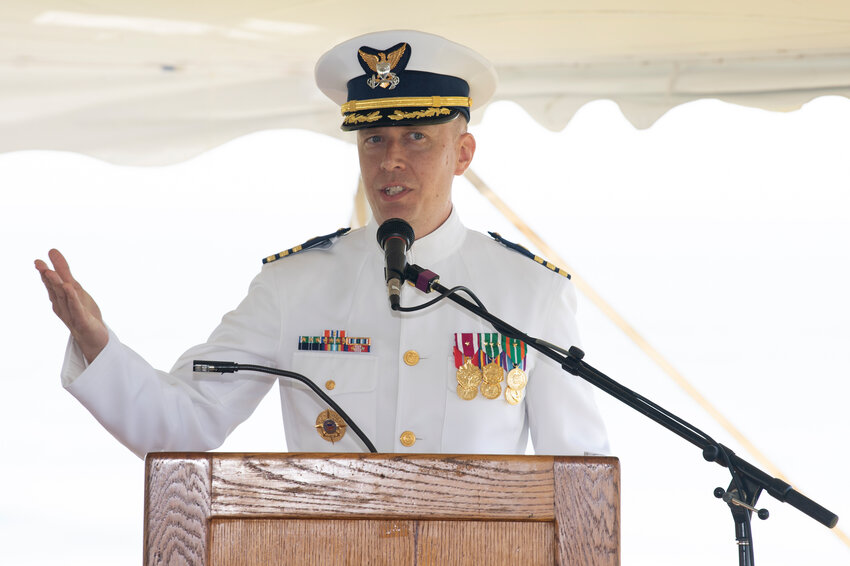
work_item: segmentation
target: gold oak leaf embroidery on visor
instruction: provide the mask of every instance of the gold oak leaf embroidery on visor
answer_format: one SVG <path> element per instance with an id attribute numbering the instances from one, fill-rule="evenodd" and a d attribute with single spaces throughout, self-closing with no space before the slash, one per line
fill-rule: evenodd
<path id="1" fill-rule="evenodd" d="M 344 123 L 349 124 L 357 124 L 365 122 L 371 123 L 379 120 L 382 118 L 382 114 L 378 110 L 365 115 L 357 113 L 353 113 L 348 115 L 344 117 Z"/>
<path id="2" fill-rule="evenodd" d="M 409 112 L 405 112 L 400 110 L 395 110 L 393 114 L 389 115 L 388 118 L 392 120 L 415 119 L 430 117 L 434 117 L 440 115 L 447 115 L 451 113 L 450 109 L 444 107 L 442 108 L 430 108 L 426 110 L 421 110 Z"/>

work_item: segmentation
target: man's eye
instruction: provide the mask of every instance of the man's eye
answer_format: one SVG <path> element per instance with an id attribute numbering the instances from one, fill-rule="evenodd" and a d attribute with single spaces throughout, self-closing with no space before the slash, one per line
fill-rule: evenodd
<path id="1" fill-rule="evenodd" d="M 381 141 L 381 137 L 378 135 L 373 135 L 366 138 L 365 141 L 368 144 L 373 144 L 378 143 Z"/>
<path id="2" fill-rule="evenodd" d="M 419 132 L 411 132 L 410 135 L 411 139 L 418 140 L 424 139 L 425 135 L 423 133 Z"/>

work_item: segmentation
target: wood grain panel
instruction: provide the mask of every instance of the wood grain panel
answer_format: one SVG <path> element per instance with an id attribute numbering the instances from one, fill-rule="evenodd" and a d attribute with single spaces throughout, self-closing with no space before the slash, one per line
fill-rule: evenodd
<path id="1" fill-rule="evenodd" d="M 144 566 L 182 565 L 303 564 L 523 564 L 595 565 L 614 566 L 619 565 L 619 462 L 614 458 L 501 456 L 289 454 L 170 454 L 149 455 L 146 466 L 145 535 Z"/>
<path id="2" fill-rule="evenodd" d="M 551 566 L 555 564 L 554 537 L 555 530 L 553 522 L 431 521 L 421 521 L 419 527 L 416 564 L 445 565 L 495 566 L 500 565 Z"/>
<path id="3" fill-rule="evenodd" d="M 612 458 L 584 458 L 579 461 L 557 457 L 554 464 L 556 531 L 559 564 L 583 566 L 615 566 L 620 565 L 619 462 Z"/>
<path id="4" fill-rule="evenodd" d="M 211 496 L 210 487 L 210 458 L 206 455 L 188 455 L 183 457 L 172 455 L 149 457 L 146 461 L 146 485 L 144 538 L 145 542 L 144 566 L 179 565 L 202 566 L 206 564 Z"/>
<path id="5" fill-rule="evenodd" d="M 503 565 L 550 566 L 554 564 L 554 524 L 546 522 L 409 521 L 334 520 L 214 519 L 211 528 L 211 566 L 254 566 L 360 564 L 395 566 L 418 565 L 499 566 Z"/>
<path id="6" fill-rule="evenodd" d="M 511 520 L 553 520 L 553 493 L 552 457 L 414 455 L 410 456 L 293 454 L 270 457 L 216 457 L 212 471 L 213 513 L 218 516 L 311 516 L 334 517 L 403 516 L 421 518 L 481 518 Z"/>

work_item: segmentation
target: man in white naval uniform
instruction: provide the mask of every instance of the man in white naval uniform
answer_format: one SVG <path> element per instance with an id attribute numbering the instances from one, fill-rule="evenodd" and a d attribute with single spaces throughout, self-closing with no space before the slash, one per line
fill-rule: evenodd
<path id="1" fill-rule="evenodd" d="M 58 316 L 72 331 L 61 376 L 63 385 L 120 441 L 140 456 L 152 451 L 214 449 L 255 409 L 277 378 L 248 372 L 227 375 L 192 373 L 192 360 L 209 359 L 271 366 L 303 373 L 336 400 L 381 452 L 524 454 L 529 432 L 538 454 L 607 453 L 607 437 L 589 385 L 531 350 L 512 364 L 524 366 L 527 380 L 518 401 L 507 402 L 505 383 L 499 383 L 499 397 L 461 395 L 455 336 L 494 332 L 490 325 L 447 300 L 411 314 L 391 311 L 386 295 L 383 252 L 376 241 L 377 225 L 390 218 L 405 218 L 417 234 L 407 259 L 437 273 L 446 285 L 463 285 L 473 290 L 489 310 L 527 333 L 564 346 L 577 343 L 574 290 L 568 279 L 479 233 L 465 229 L 451 203 L 451 181 L 467 169 L 477 147 L 466 126 L 472 101 L 484 104 L 495 87 L 493 67 L 477 53 L 439 37 L 412 31 L 370 33 L 336 46 L 318 61 L 316 72 L 318 86 L 343 108 L 344 129 L 355 130 L 363 182 L 374 218 L 365 228 L 327 238 L 321 246 L 279 254 L 266 263 L 239 307 L 227 314 L 206 343 L 188 350 L 168 373 L 156 370 L 126 346 L 104 325 L 97 305 L 72 276 L 63 256 L 51 249 L 52 271 L 41 259 L 35 262 Z M 327 428 L 328 407 L 301 383 L 282 379 L 279 384 L 287 446 L 292 451 L 360 452 L 366 448 L 336 416 Z M 322 336 L 329 330 L 369 341 L 369 347 L 298 349 L 303 337 Z M 433 297 L 406 285 L 401 292 L 402 306 L 420 304 Z"/>

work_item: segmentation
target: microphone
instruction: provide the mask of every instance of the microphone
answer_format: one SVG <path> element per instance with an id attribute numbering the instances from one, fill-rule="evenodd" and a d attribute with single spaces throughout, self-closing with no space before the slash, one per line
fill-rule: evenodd
<path id="1" fill-rule="evenodd" d="M 212 373 L 235 373 L 238 369 L 238 364 L 231 362 L 214 361 L 204 360 L 193 360 L 193 372 Z"/>
<path id="2" fill-rule="evenodd" d="M 405 279 L 404 273 L 407 263 L 405 255 L 415 238 L 413 229 L 405 220 L 394 218 L 382 223 L 377 232 L 377 240 L 385 254 L 385 274 L 389 299 L 392 310 L 397 310 L 399 306 L 399 297 L 401 285 Z"/>

